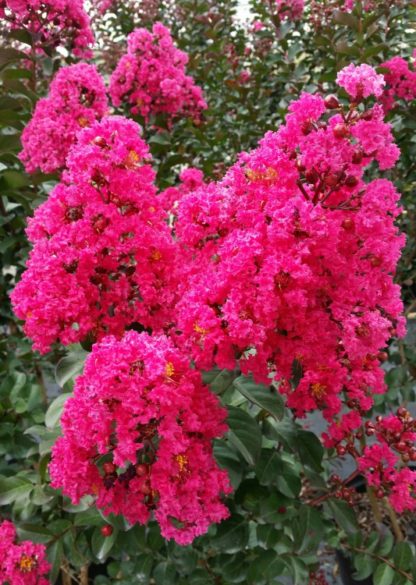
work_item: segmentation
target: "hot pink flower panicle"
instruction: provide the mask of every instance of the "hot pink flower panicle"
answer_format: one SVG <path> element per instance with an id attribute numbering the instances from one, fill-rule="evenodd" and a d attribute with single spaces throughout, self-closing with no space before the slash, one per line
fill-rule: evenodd
<path id="1" fill-rule="evenodd" d="M 90 21 L 82 0 L 0 0 L 0 16 L 11 29 L 25 29 L 31 33 L 35 43 L 38 48 L 45 46 L 65 46 L 77 57 L 89 57 L 91 53 L 90 48 L 94 41 L 94 36 L 90 27 Z"/>
<path id="2" fill-rule="evenodd" d="M 52 81 L 48 97 L 40 99 L 36 105 L 33 117 L 22 133 L 22 141 L 23 149 L 19 156 L 28 172 L 34 172 L 39 169 L 46 173 L 62 170 L 66 164 L 66 158 L 70 149 L 75 142 L 77 134 L 84 128 L 107 114 L 108 108 L 105 85 L 95 66 L 84 63 L 80 63 L 70 66 L 61 68 Z"/>
<path id="3" fill-rule="evenodd" d="M 412 101 L 416 99 L 416 71 L 414 63 L 411 66 L 403 57 L 396 56 L 382 64 L 382 67 L 388 71 L 383 74 L 387 85 L 387 87 L 384 92 L 382 101 L 385 112 L 393 108 L 398 100 L 403 100 L 407 102 Z"/>
<path id="4" fill-rule="evenodd" d="M 221 182 L 211 183 L 185 195 L 180 199 L 176 229 L 181 246 L 183 284 L 177 309 L 179 335 L 176 341 L 191 351 L 199 367 L 208 369 L 214 365 L 232 369 L 238 364 L 244 372 L 252 372 L 258 380 L 268 382 L 272 376 L 280 381 L 280 390 L 287 395 L 287 404 L 300 416 L 318 407 L 329 420 L 340 411 L 345 391 L 351 403 L 364 410 L 371 408 L 373 394 L 385 391 L 384 373 L 380 366 L 379 354 L 391 336 L 404 331 L 400 290 L 392 278 L 404 242 L 393 222 L 399 211 L 397 204 L 399 194 L 387 179 L 366 182 L 363 177 L 364 169 L 376 159 L 382 168 L 391 168 L 398 156 L 389 125 L 383 121 L 379 104 L 343 111 L 337 98 L 304 94 L 290 106 L 286 124 L 276 132 L 268 132 L 255 151 L 243 153 Z M 296 389 L 291 383 L 294 361 L 303 372 Z M 344 81 L 351 74 L 349 70 L 340 75 Z"/>
<path id="5" fill-rule="evenodd" d="M 125 102 L 129 105 L 133 114 L 139 114 L 147 120 L 149 116 L 163 113 L 167 115 L 170 120 L 179 116 L 190 116 L 194 118 L 199 118 L 202 111 L 208 107 L 203 97 L 202 91 L 186 73 L 187 55 L 176 47 L 168 29 L 160 23 L 155 23 L 151 32 L 143 28 L 136 29 L 128 36 L 128 52 L 120 60 L 110 79 L 110 94 L 114 105 L 119 106 Z"/>
<path id="6" fill-rule="evenodd" d="M 281 19 L 294 20 L 298 20 L 302 17 L 304 9 L 304 0 L 274 0 L 277 8 L 278 14 Z"/>
<path id="7" fill-rule="evenodd" d="M 27 264 L 27 269 L 11 296 L 17 316 L 25 320 L 25 331 L 34 341 L 34 347 L 43 352 L 48 351 L 52 342 L 58 341 L 66 345 L 86 338 L 99 339 L 108 333 L 122 335 L 126 327 L 135 322 L 144 327 L 160 328 L 170 319 L 169 310 L 173 300 L 174 288 L 169 286 L 172 262 L 174 258 L 173 243 L 154 184 L 154 172 L 149 164 L 150 157 L 148 148 L 140 136 L 140 126 L 124 118 L 115 116 L 105 118 L 82 131 L 68 158 L 68 170 L 60 184 L 54 189 L 45 203 L 38 208 L 29 223 L 27 233 L 34 246 Z"/>
<path id="8" fill-rule="evenodd" d="M 229 516 L 220 496 L 230 491 L 226 472 L 219 469 L 212 455 L 212 439 L 220 436 L 227 430 L 224 421 L 227 412 L 221 408 L 216 397 L 202 384 L 200 374 L 189 367 L 188 362 L 167 337 L 142 334 L 130 331 L 119 341 L 109 336 L 95 346 L 86 363 L 84 374 L 77 379 L 74 394 L 66 403 L 62 421 L 63 434 L 54 447 L 50 469 L 53 487 L 60 488 L 76 503 L 85 495 L 95 495 L 97 506 L 107 513 L 123 514 L 130 523 L 146 523 L 153 512 L 165 538 L 174 538 L 179 544 L 188 544 L 197 536 L 206 532 L 209 525 Z"/>
<path id="9" fill-rule="evenodd" d="M 45 546 L 41 544 L 35 544 L 29 541 L 18 542 L 15 526 L 12 522 L 5 520 L 0 525 L 0 582 L 12 585 L 48 585 L 49 581 L 46 576 L 50 569 L 50 565 L 47 561 L 46 556 Z"/>

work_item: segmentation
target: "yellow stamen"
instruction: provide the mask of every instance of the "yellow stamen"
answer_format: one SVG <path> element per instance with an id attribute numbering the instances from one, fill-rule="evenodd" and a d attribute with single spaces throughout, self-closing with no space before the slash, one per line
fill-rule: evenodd
<path id="1" fill-rule="evenodd" d="M 187 456 L 183 454 L 179 454 L 175 456 L 175 459 L 179 467 L 179 470 L 181 474 L 187 471 L 189 460 Z"/>
<path id="2" fill-rule="evenodd" d="M 194 331 L 199 334 L 204 335 L 208 333 L 208 330 L 202 327 L 197 323 L 195 323 L 193 327 Z"/>
<path id="3" fill-rule="evenodd" d="M 251 169 L 246 169 L 245 174 L 248 180 L 254 182 L 259 181 L 274 182 L 278 176 L 278 172 L 273 167 L 269 167 L 264 171 L 258 171 Z"/>
<path id="4" fill-rule="evenodd" d="M 174 366 L 172 362 L 167 362 L 166 366 L 165 367 L 165 373 L 166 377 L 170 378 L 175 374 L 175 370 Z"/>
<path id="5" fill-rule="evenodd" d="M 84 127 L 89 126 L 89 122 L 87 118 L 83 117 L 79 117 L 77 121 L 78 121 L 78 123 L 81 128 L 86 128 Z"/>
<path id="6" fill-rule="evenodd" d="M 130 150 L 124 162 L 125 166 L 129 169 L 133 169 L 136 168 L 141 159 L 140 158 L 139 154 L 134 150 Z"/>
<path id="7" fill-rule="evenodd" d="M 311 385 L 311 390 L 313 397 L 317 400 L 321 400 L 326 394 L 326 390 L 327 390 L 326 386 L 320 383 L 315 383 Z"/>
<path id="8" fill-rule="evenodd" d="M 19 567 L 20 571 L 24 573 L 28 573 L 30 572 L 36 567 L 37 563 L 37 559 L 34 557 L 26 555 L 22 555 L 19 562 Z"/>
<path id="9" fill-rule="evenodd" d="M 160 251 L 156 249 L 152 251 L 151 256 L 151 260 L 155 261 L 159 261 L 162 257 L 162 255 Z"/>

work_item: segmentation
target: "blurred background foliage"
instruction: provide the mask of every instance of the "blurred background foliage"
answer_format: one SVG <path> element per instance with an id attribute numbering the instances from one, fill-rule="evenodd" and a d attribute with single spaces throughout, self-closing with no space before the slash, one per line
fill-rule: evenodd
<path id="1" fill-rule="evenodd" d="M 228 501 L 233 516 L 185 549 L 162 540 L 156 526 L 128 528 L 119 518 L 104 519 L 87 501 L 76 508 L 49 487 L 47 466 L 51 447 L 59 431 L 59 416 L 77 373 L 81 370 L 85 352 L 78 346 L 66 352 L 58 349 L 43 357 L 33 352 L 10 308 L 8 295 L 22 271 L 29 249 L 24 231 L 27 218 L 45 198 L 59 177 L 25 174 L 17 156 L 20 149 L 20 135 L 39 97 L 45 96 L 51 78 L 58 68 L 74 60 L 63 51 L 38 56 L 32 48 L 33 40 L 25 31 L 3 32 L 0 54 L 0 300 L 0 514 L 16 520 L 22 537 L 45 543 L 53 566 L 51 580 L 67 585 L 75 583 L 100 585 L 142 583 L 198 585 L 244 583 L 284 583 L 285 578 L 298 585 L 307 584 L 310 571 L 319 570 L 323 546 L 352 553 L 358 578 L 372 575 L 375 585 L 416 583 L 415 544 L 397 541 L 387 527 L 380 533 L 372 526 L 359 527 L 360 511 L 330 497 L 321 502 L 316 496 L 325 492 L 334 454 L 325 452 L 315 434 L 300 428 L 278 398 L 263 402 L 261 388 L 236 373 L 210 372 L 206 380 L 229 408 L 230 434 L 216 445 L 216 458 L 229 472 L 236 492 Z M 337 0 L 308 1 L 304 18 L 298 22 L 279 21 L 272 1 L 250 1 L 250 19 L 242 20 L 237 0 L 129 0 L 117 3 L 102 16 L 94 5 L 90 7 L 97 39 L 93 60 L 107 80 L 126 47 L 126 35 L 138 26 L 150 26 L 159 19 L 170 27 L 179 47 L 189 54 L 188 72 L 203 89 L 209 106 L 200 123 L 181 118 L 170 130 L 163 118 L 152 119 L 143 127 L 158 169 L 159 188 L 176 184 L 180 170 L 188 165 L 202 169 L 207 178 L 219 178 L 241 150 L 251 149 L 266 131 L 275 129 L 284 118 L 289 103 L 303 91 L 332 90 L 337 71 L 350 62 L 371 64 L 376 67 L 396 54 L 409 59 L 416 40 L 416 7 L 410 2 L 377 2 L 374 11 L 364 13 L 359 6 L 351 15 L 341 11 Z M 408 240 L 396 279 L 402 286 L 411 330 L 416 308 L 416 103 L 401 103 L 388 115 L 403 154 L 397 167 L 389 175 L 402 193 L 403 212 L 399 220 Z M 393 343 L 386 368 L 389 393 L 378 401 L 374 412 L 384 412 L 403 401 L 411 404 L 415 398 L 416 357 L 414 328 L 407 340 Z M 111 537 L 102 536 L 101 529 L 108 521 L 114 528 Z M 411 535 L 411 519 L 405 519 Z"/>

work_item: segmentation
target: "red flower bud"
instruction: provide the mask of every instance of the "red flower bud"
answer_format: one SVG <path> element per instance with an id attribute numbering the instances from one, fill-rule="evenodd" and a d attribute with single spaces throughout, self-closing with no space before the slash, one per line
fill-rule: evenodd
<path id="1" fill-rule="evenodd" d="M 101 528 L 101 532 L 102 536 L 106 537 L 110 537 L 112 535 L 113 531 L 113 527 L 110 525 L 105 525 Z"/>
<path id="2" fill-rule="evenodd" d="M 335 109 L 339 108 L 339 103 L 338 98 L 334 95 L 329 95 L 325 98 L 324 102 L 327 109 Z"/>
<path id="3" fill-rule="evenodd" d="M 338 138 L 345 138 L 350 135 L 350 131 L 346 124 L 342 123 L 339 123 L 334 126 L 333 131 L 335 137 Z"/>
<path id="4" fill-rule="evenodd" d="M 106 475 L 107 474 L 111 474 L 115 473 L 116 469 L 116 466 L 111 462 L 107 462 L 103 464 L 103 469 Z"/>

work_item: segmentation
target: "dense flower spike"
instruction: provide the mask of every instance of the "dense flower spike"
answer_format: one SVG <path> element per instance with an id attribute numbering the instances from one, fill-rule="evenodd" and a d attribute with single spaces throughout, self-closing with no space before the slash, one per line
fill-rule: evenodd
<path id="1" fill-rule="evenodd" d="M 12 585 L 48 585 L 49 581 L 46 577 L 51 565 L 46 561 L 45 546 L 40 544 L 35 544 L 29 541 L 18 542 L 15 527 L 11 521 L 3 521 L 0 525 L 0 582 Z"/>
<path id="2" fill-rule="evenodd" d="M 11 297 L 17 315 L 26 321 L 24 330 L 34 341 L 34 347 L 44 353 L 55 340 L 67 344 L 83 340 L 89 335 L 95 340 L 109 333 L 122 335 L 126 327 L 136 322 L 144 327 L 159 328 L 166 324 L 172 302 L 173 288 L 168 286 L 173 254 L 173 244 L 161 205 L 154 186 L 154 173 L 150 165 L 148 147 L 140 137 L 140 127 L 134 122 L 116 116 L 105 118 L 82 131 L 68 158 L 68 171 L 45 203 L 36 210 L 34 218 L 29 221 L 27 233 L 34 246 L 26 270 Z"/>
<path id="3" fill-rule="evenodd" d="M 25 29 L 31 33 L 37 48 L 64 46 L 74 53 L 76 57 L 89 57 L 91 52 L 88 48 L 94 43 L 94 37 L 90 25 L 89 18 L 83 6 L 83 0 L 0 0 L 0 17 L 13 29 Z"/>
<path id="4" fill-rule="evenodd" d="M 51 83 L 49 96 L 38 101 L 32 118 L 22 133 L 22 141 L 23 149 L 19 156 L 28 172 L 33 172 L 39 169 L 47 173 L 65 168 L 66 162 L 66 157 L 80 130 L 107 114 L 108 108 L 105 85 L 95 66 L 84 63 L 80 63 L 60 69 Z"/>
<path id="5" fill-rule="evenodd" d="M 388 71 L 384 75 L 387 86 L 383 95 L 383 106 L 386 112 L 393 108 L 398 100 L 403 100 L 407 102 L 412 101 L 416 99 L 416 72 L 414 63 L 410 66 L 406 60 L 397 56 L 383 63 L 382 67 Z"/>
<path id="6" fill-rule="evenodd" d="M 278 132 L 267 134 L 255 151 L 243 155 L 219 183 L 211 183 L 184 196 L 178 206 L 177 234 L 182 245 L 183 270 L 181 300 L 178 305 L 178 341 L 191 351 L 199 367 L 208 369 L 214 365 L 233 369 L 237 361 L 244 372 L 251 372 L 264 383 L 272 377 L 280 380 L 280 390 L 287 395 L 287 404 L 299 415 L 319 407 L 330 421 L 340 411 L 343 397 L 362 412 L 373 404 L 372 395 L 385 391 L 384 374 L 378 357 L 391 335 L 405 331 L 399 288 L 392 279 L 403 242 L 394 224 L 399 196 L 390 181 L 380 179 L 367 183 L 362 179 L 366 167 L 376 159 L 382 168 L 391 168 L 398 156 L 389 125 L 383 121 L 381 106 L 352 105 L 344 108 L 336 97 L 304 94 L 292 104 L 286 123 Z M 356 71 L 348 68 L 339 76 L 356 97 Z M 293 385 L 293 367 L 302 371 L 298 385 Z M 378 82 L 372 82 L 373 92 L 378 93 Z"/>
<path id="7" fill-rule="evenodd" d="M 278 14 L 281 19 L 295 20 L 299 20 L 302 16 L 304 9 L 304 0 L 275 0 L 276 5 Z"/>
<path id="8" fill-rule="evenodd" d="M 169 119 L 180 116 L 190 116 L 197 119 L 207 106 L 201 90 L 185 72 L 188 56 L 182 51 L 176 48 L 168 29 L 160 23 L 155 23 L 151 32 L 143 28 L 136 29 L 128 38 L 128 52 L 120 60 L 111 77 L 110 86 L 110 95 L 115 106 L 119 106 L 126 101 L 130 106 L 132 113 L 141 115 L 147 120 L 149 116 L 163 113 L 167 115 Z"/>
<path id="9" fill-rule="evenodd" d="M 206 532 L 209 525 L 229 516 L 220 496 L 230 491 L 226 472 L 219 469 L 213 457 L 211 441 L 225 432 L 225 412 L 214 395 L 202 384 L 200 374 L 189 367 L 188 362 L 167 337 L 142 334 L 130 331 L 119 341 L 110 336 L 95 345 L 86 363 L 84 375 L 77 379 L 74 395 L 66 404 L 62 419 L 63 437 L 56 442 L 50 467 L 53 487 L 60 488 L 76 503 L 86 494 L 95 495 L 97 506 L 107 514 L 111 512 L 124 515 L 130 523 L 146 523 L 153 512 L 166 539 L 174 538 L 179 544 L 188 544 L 197 536 Z"/>

